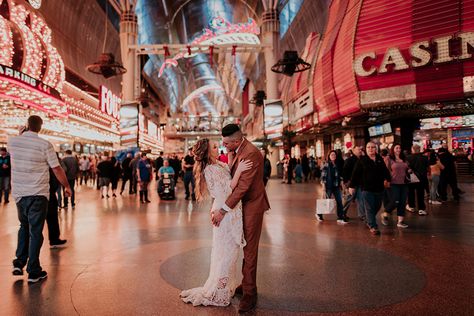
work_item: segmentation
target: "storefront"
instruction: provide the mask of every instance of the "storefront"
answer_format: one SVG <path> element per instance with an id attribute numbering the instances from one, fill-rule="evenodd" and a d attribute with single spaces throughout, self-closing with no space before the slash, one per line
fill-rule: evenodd
<path id="1" fill-rule="evenodd" d="M 80 153 L 93 153 L 113 150 L 119 147 L 118 117 L 113 113 L 108 113 L 100 109 L 99 99 L 94 97 L 65 81 L 65 67 L 61 57 L 56 49 L 52 44 L 52 33 L 43 18 L 26 3 L 15 5 L 13 1 L 3 0 L 0 3 L 0 116 L 0 143 L 5 144 L 9 135 L 17 135 L 20 127 L 25 125 L 27 118 L 31 115 L 38 115 L 42 117 L 44 122 L 41 136 L 53 143 L 58 151 L 70 149 Z"/>

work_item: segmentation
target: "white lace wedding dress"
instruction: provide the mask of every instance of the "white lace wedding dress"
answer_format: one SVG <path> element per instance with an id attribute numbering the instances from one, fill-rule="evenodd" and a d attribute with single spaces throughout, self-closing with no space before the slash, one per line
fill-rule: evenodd
<path id="1" fill-rule="evenodd" d="M 245 241 L 243 235 L 242 208 L 240 202 L 232 211 L 226 214 L 218 227 L 213 226 L 213 234 L 211 260 L 209 277 L 203 287 L 200 287 L 182 291 L 180 295 L 183 301 L 187 303 L 191 303 L 195 306 L 201 305 L 228 306 L 236 288 L 240 282 L 237 278 L 237 262 L 239 255 L 240 249 L 245 246 Z M 205 168 L 204 173 L 209 192 L 213 199 L 212 210 L 219 211 L 232 191 L 230 186 L 231 182 L 231 176 L 229 168 L 226 164 L 216 163 Z"/>

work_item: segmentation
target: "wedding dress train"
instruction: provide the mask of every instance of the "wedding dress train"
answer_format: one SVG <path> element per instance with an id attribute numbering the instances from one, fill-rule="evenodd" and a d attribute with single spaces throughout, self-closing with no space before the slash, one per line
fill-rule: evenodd
<path id="1" fill-rule="evenodd" d="M 180 295 L 183 301 L 187 303 L 191 303 L 195 306 L 201 305 L 228 306 L 235 290 L 241 280 L 237 278 L 237 262 L 239 255 L 240 249 L 245 246 L 245 241 L 243 235 L 243 230 L 242 207 L 240 202 L 232 211 L 226 214 L 218 227 L 213 226 L 213 234 L 211 260 L 209 276 L 203 287 L 200 287 L 182 291 Z M 205 167 L 204 174 L 209 192 L 214 201 L 212 206 L 212 210 L 219 211 L 232 191 L 231 186 L 231 176 L 229 168 L 226 164 L 217 163 Z"/>

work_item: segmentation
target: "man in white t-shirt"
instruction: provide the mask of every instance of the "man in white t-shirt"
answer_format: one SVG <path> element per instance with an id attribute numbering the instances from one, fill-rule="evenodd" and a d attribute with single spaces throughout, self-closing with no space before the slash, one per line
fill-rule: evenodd
<path id="1" fill-rule="evenodd" d="M 41 248 L 43 241 L 43 236 L 42 232 L 47 214 L 50 185 L 49 184 L 49 167 L 53 170 L 55 176 L 64 187 L 66 196 L 71 196 L 71 190 L 65 173 L 59 163 L 53 144 L 37 136 L 43 124 L 41 117 L 32 115 L 28 119 L 28 125 L 21 135 L 9 138 L 8 147 L 10 151 L 12 164 L 12 195 L 16 202 L 20 224 L 16 257 L 13 261 L 13 275 L 23 275 L 23 267 L 27 264 L 28 282 L 35 283 L 47 277 L 47 273 L 41 269 L 39 258 Z"/>

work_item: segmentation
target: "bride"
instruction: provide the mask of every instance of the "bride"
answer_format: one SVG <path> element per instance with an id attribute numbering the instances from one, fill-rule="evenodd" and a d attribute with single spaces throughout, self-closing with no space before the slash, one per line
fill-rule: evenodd
<path id="1" fill-rule="evenodd" d="M 228 306 L 236 288 L 241 283 L 237 279 L 237 262 L 240 249 L 245 246 L 245 241 L 243 236 L 242 207 L 240 202 L 234 209 L 225 216 L 218 227 L 213 226 L 213 235 L 210 270 L 205 286 L 182 291 L 180 296 L 184 302 L 191 303 L 195 306 L 201 305 Z M 251 168 L 251 162 L 245 161 L 240 163 L 232 179 L 228 165 L 217 160 L 218 154 L 218 144 L 207 139 L 200 139 L 193 148 L 196 163 L 194 169 L 196 185 L 195 191 L 198 201 L 202 200 L 209 193 L 214 200 L 211 209 L 211 217 L 214 212 L 218 212 L 237 184 L 241 174 Z"/>

